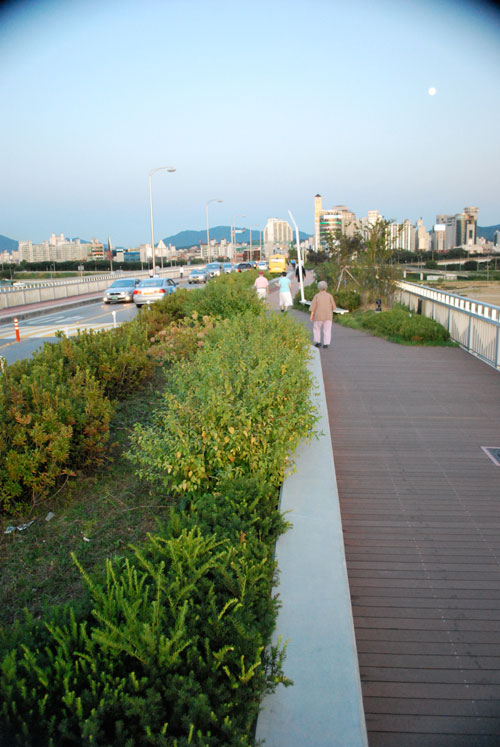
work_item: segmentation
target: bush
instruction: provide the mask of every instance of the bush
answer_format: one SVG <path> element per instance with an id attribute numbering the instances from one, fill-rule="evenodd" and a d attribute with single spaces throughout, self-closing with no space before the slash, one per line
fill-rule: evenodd
<path id="1" fill-rule="evenodd" d="M 281 483 L 289 452 L 294 449 L 300 438 L 311 433 L 314 419 L 310 412 L 309 391 L 311 380 L 305 361 L 309 342 L 305 329 L 284 317 L 247 314 L 232 320 L 227 319 L 206 335 L 204 349 L 188 364 L 179 363 L 172 368 L 164 408 L 158 412 L 156 425 L 152 428 L 137 427 L 131 457 L 138 467 L 138 475 L 178 493 L 216 485 L 219 480 L 228 476 L 269 475 L 269 479 L 276 487 Z"/>
<path id="2" fill-rule="evenodd" d="M 333 295 L 336 305 L 340 308 L 347 309 L 352 312 L 361 306 L 362 300 L 360 293 L 356 290 L 352 289 L 342 288 L 338 290 L 332 290 L 326 289 Z M 304 288 L 304 296 L 306 300 L 312 301 L 313 297 L 318 291 L 317 282 L 314 282 Z M 304 311 L 306 307 L 301 303 L 300 291 L 294 296 L 294 308 Z"/>
<path id="3" fill-rule="evenodd" d="M 44 627 L 28 625 L 34 643 L 13 650 L 4 657 L 0 677 L 4 735 L 19 744 L 33 746 L 82 744 L 113 745 L 246 745 L 262 694 L 275 688 L 282 680 L 282 653 L 277 647 L 265 651 L 276 613 L 276 603 L 270 595 L 273 572 L 272 547 L 239 535 L 234 544 L 223 534 L 205 534 L 187 515 L 176 514 L 164 532 L 151 536 L 143 549 L 135 549 L 131 560 L 108 562 L 105 582 L 98 582 L 86 577 L 92 605 L 92 615 L 78 620 L 70 609 L 55 611 Z M 219 498 L 216 513 L 229 521 L 235 502 Z M 218 521 L 201 497 L 207 523 Z"/>
<path id="4" fill-rule="evenodd" d="M 356 321 L 361 328 L 369 331 L 376 335 L 398 342 L 402 341 L 415 344 L 442 344 L 450 341 L 450 335 L 445 328 L 430 318 L 413 313 L 401 307 L 396 307 L 388 311 L 379 312 L 369 311 L 356 316 Z M 340 319 L 340 323 L 350 324 L 348 320 Z"/>
<path id="5" fill-rule="evenodd" d="M 152 373 L 153 365 L 147 355 L 147 342 L 144 329 L 140 323 L 127 323 L 105 332 L 79 331 L 76 337 L 62 337 L 57 344 L 45 343 L 43 350 L 40 354 L 48 367 L 62 365 L 68 376 L 74 375 L 78 370 L 88 370 L 101 386 L 105 395 L 111 399 L 121 400 L 139 388 Z"/>
<path id="6" fill-rule="evenodd" d="M 189 293 L 183 308 L 186 316 L 191 316 L 193 312 L 197 312 L 200 316 L 208 315 L 220 319 L 230 318 L 247 312 L 257 316 L 264 314 L 264 309 L 257 296 L 253 287 L 256 273 L 247 270 L 247 272 L 226 274 L 214 278 L 202 289 L 198 289 Z"/>
<path id="7" fill-rule="evenodd" d="M 131 558 L 108 561 L 104 580 L 85 575 L 89 595 L 77 613 L 69 608 L 51 610 L 43 623 L 30 620 L 0 640 L 0 738 L 31 747 L 87 744 L 136 746 L 155 745 L 241 746 L 252 744 L 251 730 L 262 696 L 284 682 L 282 647 L 267 648 L 278 608 L 271 589 L 275 574 L 274 542 L 286 525 L 277 508 L 278 488 L 299 437 L 311 434 L 315 419 L 309 399 L 310 375 L 306 366 L 308 337 L 302 326 L 285 317 L 248 313 L 206 328 L 203 346 L 188 365 L 183 359 L 172 365 L 169 390 L 154 429 L 138 428 L 134 459 L 145 477 L 183 495 L 179 508 L 172 511 L 169 524 L 160 528 Z"/>
<path id="8" fill-rule="evenodd" d="M 101 386 L 88 370 L 77 370 L 68 376 L 61 359 L 55 366 L 41 355 L 30 361 L 21 361 L 7 367 L 0 380 L 0 509 L 6 511 L 23 509 L 28 504 L 34 506 L 52 490 L 60 477 L 69 474 L 72 469 L 101 461 L 109 434 L 109 424 L 113 409 Z"/>

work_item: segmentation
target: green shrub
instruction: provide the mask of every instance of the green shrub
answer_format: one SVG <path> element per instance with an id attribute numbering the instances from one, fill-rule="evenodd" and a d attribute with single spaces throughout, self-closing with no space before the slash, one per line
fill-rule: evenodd
<path id="1" fill-rule="evenodd" d="M 0 379 L 0 509 L 6 511 L 24 508 L 26 504 L 35 505 L 52 490 L 61 476 L 66 475 L 74 468 L 101 461 L 109 435 L 109 424 L 113 409 L 98 383 L 88 370 L 79 370 L 68 376 L 61 359 L 55 366 L 39 355 L 31 361 L 21 361 L 8 367 Z"/>
<path id="2" fill-rule="evenodd" d="M 361 314 L 357 318 L 362 328 L 370 331 L 374 334 L 396 341 L 402 341 L 417 344 L 433 343 L 442 344 L 450 340 L 449 332 L 444 327 L 428 317 L 410 312 L 402 308 L 394 308 L 388 311 L 378 312 L 371 311 Z"/>
<path id="3" fill-rule="evenodd" d="M 310 375 L 305 362 L 309 342 L 307 334 L 303 327 L 277 315 L 256 317 L 251 313 L 221 323 L 205 337 L 205 346 L 192 362 L 174 365 L 169 376 L 171 384 L 165 394 L 164 408 L 159 411 L 154 428 L 136 427 L 131 457 L 136 464 L 140 476 L 164 486 L 174 492 L 183 492 L 214 485 L 229 474 L 236 476 L 266 473 L 275 486 L 282 482 L 288 456 L 301 438 L 311 433 L 314 420 L 309 399 Z"/>
<path id="4" fill-rule="evenodd" d="M 204 344 L 204 338 L 213 328 L 213 321 L 211 317 L 205 316 L 200 320 L 196 311 L 191 318 L 186 317 L 176 322 L 172 322 L 165 328 L 159 330 L 155 336 L 151 338 L 152 345 L 148 353 L 161 365 L 179 360 L 191 358 Z"/>
<path id="5" fill-rule="evenodd" d="M 256 273 L 248 271 L 243 273 L 235 273 L 227 274 L 211 279 L 204 288 L 189 293 L 184 306 L 185 315 L 189 316 L 196 311 L 200 316 L 209 315 L 220 319 L 229 318 L 248 312 L 256 316 L 263 314 L 264 310 L 253 288 Z"/>
<path id="6" fill-rule="evenodd" d="M 262 314 L 253 293 L 244 303 L 248 313 L 213 324 L 209 319 L 178 320 L 160 335 L 170 311 L 139 314 L 139 325 L 154 324 L 160 346 L 188 347 L 190 361 L 179 359 L 170 367 L 169 388 L 153 429 L 137 428 L 132 459 L 148 479 L 182 495 L 178 507 L 142 548 L 135 548 L 132 558 L 108 560 L 105 578 L 85 578 L 89 594 L 76 611 L 70 608 L 53 608 L 42 621 L 29 620 L 0 638 L 0 741 L 32 747 L 86 745 L 235 747 L 252 744 L 251 730 L 262 696 L 284 681 L 282 647 L 268 646 L 278 607 L 271 591 L 276 569 L 273 554 L 275 539 L 286 527 L 278 509 L 278 487 L 300 437 L 311 435 L 315 420 L 310 401 L 311 378 L 306 365 L 309 343 L 304 327 L 283 316 Z M 218 307 L 219 313 L 231 316 L 229 303 Z M 53 368 L 64 372 L 66 361 L 61 357 Z"/>
<path id="7" fill-rule="evenodd" d="M 67 375 L 71 376 L 80 370 L 88 370 L 101 385 L 105 395 L 111 399 L 123 399 L 138 388 L 152 373 L 153 364 L 147 355 L 148 346 L 144 329 L 140 323 L 126 323 L 116 328 L 103 332 L 81 331 L 74 337 L 61 337 L 57 344 L 45 343 L 43 351 L 34 356 L 35 361 L 40 355 L 48 366 L 57 366 L 61 360 Z"/>
<path id="8" fill-rule="evenodd" d="M 327 290 L 334 297 L 336 305 L 340 308 L 347 309 L 353 311 L 360 307 L 362 300 L 360 293 L 353 289 L 342 288 L 338 290 L 327 288 Z M 311 301 L 318 291 L 317 282 L 314 282 L 309 285 L 304 287 L 304 296 L 306 300 Z M 307 308 L 300 302 L 301 296 L 299 290 L 294 298 L 294 308 L 304 310 Z"/>
<path id="9" fill-rule="evenodd" d="M 265 648 L 274 620 L 277 604 L 270 597 L 272 560 L 269 555 L 256 562 L 249 542 L 239 540 L 235 545 L 193 527 L 180 527 L 174 515 L 169 530 L 151 537 L 143 549 L 135 549 L 134 558 L 108 564 L 104 584 L 86 577 L 92 601 L 92 617 L 78 621 L 70 609 L 62 619 L 59 611 L 45 624 L 45 631 L 35 630 L 35 646 L 21 646 L 4 657 L 0 674 L 1 714 L 9 734 L 19 745 L 68 745 L 72 744 L 121 745 L 247 745 L 262 694 L 283 681 L 281 652 L 275 647 L 266 652 Z"/>

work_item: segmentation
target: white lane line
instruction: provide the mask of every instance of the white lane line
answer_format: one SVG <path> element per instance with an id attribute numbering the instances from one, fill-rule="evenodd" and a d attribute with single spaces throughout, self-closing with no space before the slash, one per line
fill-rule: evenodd
<path id="1" fill-rule="evenodd" d="M 108 323 L 73 325 L 65 325 L 45 327 L 40 327 L 37 329 L 32 329 L 27 333 L 23 334 L 21 329 L 21 340 L 26 339 L 54 336 L 56 332 L 62 332 L 66 335 L 76 334 L 79 330 L 84 331 L 109 329 L 113 328 L 113 322 Z M 5 340 L 15 339 L 15 335 L 11 332 L 9 333 L 0 333 L 0 339 Z"/>

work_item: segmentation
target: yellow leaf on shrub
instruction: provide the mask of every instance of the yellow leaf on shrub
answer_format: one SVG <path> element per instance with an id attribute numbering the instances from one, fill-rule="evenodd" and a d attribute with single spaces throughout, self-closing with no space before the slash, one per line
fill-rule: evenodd
<path id="1" fill-rule="evenodd" d="M 234 427 L 230 426 L 229 425 L 228 430 L 231 434 L 234 434 L 235 430 Z"/>
<path id="2" fill-rule="evenodd" d="M 176 458 L 179 459 L 181 458 L 181 453 L 179 450 L 176 454 Z"/>

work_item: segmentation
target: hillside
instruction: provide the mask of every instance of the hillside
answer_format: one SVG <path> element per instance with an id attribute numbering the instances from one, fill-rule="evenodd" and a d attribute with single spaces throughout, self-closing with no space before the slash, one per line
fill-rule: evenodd
<path id="1" fill-rule="evenodd" d="M 6 251 L 11 252 L 18 248 L 18 242 L 3 235 L 0 235 L 0 252 Z"/>
<path id="2" fill-rule="evenodd" d="M 162 238 L 165 245 L 170 243 L 178 248 L 188 248 L 192 246 L 199 245 L 200 241 L 206 242 L 206 230 L 194 231 L 196 230 L 184 230 L 172 236 Z M 214 239 L 219 242 L 223 239 L 230 241 L 231 237 L 231 226 L 217 226 L 210 229 L 210 240 Z M 250 233 L 248 229 L 244 229 L 242 232 L 237 234 L 237 239 L 238 243 L 250 242 Z M 252 244 L 258 245 L 260 235 L 259 231 L 252 230 Z M 301 241 L 307 239 L 310 235 L 303 232 L 299 232 Z"/>
<path id="3" fill-rule="evenodd" d="M 495 232 L 500 230 L 500 224 L 489 226 L 485 227 L 477 226 L 477 236 L 485 238 L 486 240 L 493 241 Z"/>

